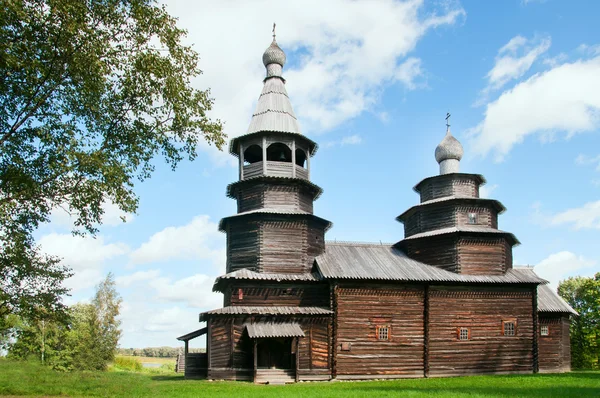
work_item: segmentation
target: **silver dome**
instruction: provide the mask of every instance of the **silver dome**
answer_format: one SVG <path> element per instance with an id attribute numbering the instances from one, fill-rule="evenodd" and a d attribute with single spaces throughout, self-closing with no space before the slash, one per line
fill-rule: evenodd
<path id="1" fill-rule="evenodd" d="M 265 67 L 271 64 L 277 64 L 283 67 L 286 61 L 286 56 L 282 49 L 278 45 L 274 38 L 273 41 L 269 47 L 266 50 L 263 55 L 263 63 Z"/>
<path id="2" fill-rule="evenodd" d="M 445 160 L 452 159 L 458 160 L 460 161 L 464 153 L 463 148 L 459 141 L 448 131 L 444 138 L 436 148 L 435 151 L 435 157 L 437 162 L 440 163 Z"/>

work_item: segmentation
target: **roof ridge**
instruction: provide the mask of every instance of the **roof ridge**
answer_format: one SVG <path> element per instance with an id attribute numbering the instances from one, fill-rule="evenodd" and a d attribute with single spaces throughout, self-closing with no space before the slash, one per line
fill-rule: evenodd
<path id="1" fill-rule="evenodd" d="M 380 241 L 379 243 L 375 242 L 353 241 L 349 241 L 327 240 L 325 242 L 326 245 L 345 245 L 376 246 L 380 247 L 379 246 L 383 247 L 392 246 L 394 245 L 394 243 L 382 242 Z"/>

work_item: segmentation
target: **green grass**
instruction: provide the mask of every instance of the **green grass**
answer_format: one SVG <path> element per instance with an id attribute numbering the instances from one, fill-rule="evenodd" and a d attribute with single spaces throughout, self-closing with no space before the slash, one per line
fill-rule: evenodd
<path id="1" fill-rule="evenodd" d="M 284 386 L 266 386 L 240 382 L 185 381 L 181 375 L 166 375 L 126 372 L 83 372 L 59 373 L 32 362 L 15 362 L 0 359 L 0 395 L 19 396 L 54 396 L 58 395 L 74 397 L 86 396 L 103 397 L 232 397 L 344 397 L 425 397 L 433 395 L 440 397 L 519 397 L 600 397 L 600 372 L 574 372 L 570 374 L 513 376 L 484 376 L 438 379 L 414 379 L 387 381 L 317 383 L 301 383 Z"/>

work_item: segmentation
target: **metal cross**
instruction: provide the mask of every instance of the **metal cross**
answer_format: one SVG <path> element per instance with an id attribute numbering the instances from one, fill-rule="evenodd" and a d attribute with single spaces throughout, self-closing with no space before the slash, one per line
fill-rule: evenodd
<path id="1" fill-rule="evenodd" d="M 272 31 L 273 35 L 274 40 L 276 36 L 275 30 L 276 26 L 276 23 L 273 23 L 273 29 Z"/>
<path id="2" fill-rule="evenodd" d="M 449 131 L 450 124 L 449 123 L 449 119 L 451 115 L 450 113 L 447 113 L 446 117 L 445 120 L 446 118 L 446 123 L 447 131 Z"/>

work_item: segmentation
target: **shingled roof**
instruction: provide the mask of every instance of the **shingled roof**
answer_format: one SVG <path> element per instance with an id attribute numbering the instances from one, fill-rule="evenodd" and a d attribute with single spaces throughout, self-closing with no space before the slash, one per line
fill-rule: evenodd
<path id="1" fill-rule="evenodd" d="M 509 283 L 526 284 L 542 284 L 548 282 L 536 276 L 538 275 L 509 270 L 503 275 L 470 275 L 458 274 L 416 261 L 410 258 L 403 252 L 388 244 L 344 243 L 337 243 L 327 242 L 326 251 L 315 259 L 319 274 L 325 279 L 345 279 L 395 281 L 420 282 L 445 282 L 468 283 L 501 284 Z"/>
<path id="2" fill-rule="evenodd" d="M 257 280 L 278 282 L 282 281 L 295 282 L 315 282 L 321 280 L 311 273 L 297 274 L 275 273 L 267 273 L 257 272 L 244 268 L 226 274 L 221 276 L 217 277 L 213 286 L 213 291 L 218 292 L 223 292 L 223 285 L 229 280 Z"/>
<path id="3" fill-rule="evenodd" d="M 211 315 L 329 315 L 333 312 L 326 308 L 316 307 L 284 306 L 230 306 L 200 313 L 199 318 L 200 322 L 206 321 L 207 317 Z"/>
<path id="4" fill-rule="evenodd" d="M 577 315 L 577 312 L 548 285 L 538 285 L 538 311 L 544 313 L 568 313 Z M 531 276 L 536 275 L 533 269 L 529 267 L 515 267 L 514 270 L 521 273 L 530 275 Z"/>

